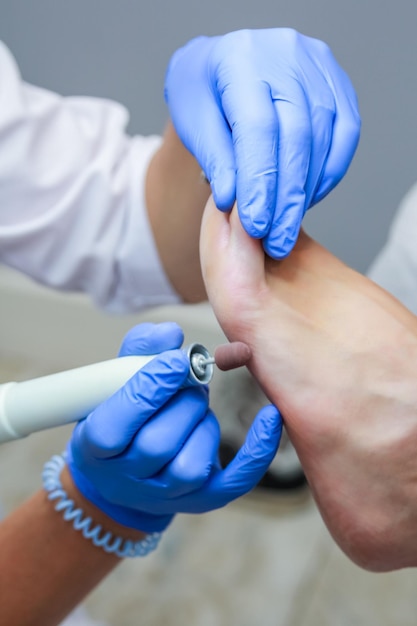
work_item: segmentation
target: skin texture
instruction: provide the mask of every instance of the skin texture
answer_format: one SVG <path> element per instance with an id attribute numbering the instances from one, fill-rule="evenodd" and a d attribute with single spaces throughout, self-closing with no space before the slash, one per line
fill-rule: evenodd
<path id="1" fill-rule="evenodd" d="M 282 413 L 289 434 L 300 458 L 319 509 L 333 537 L 345 553 L 360 566 L 373 571 L 384 571 L 417 565 L 417 319 L 395 299 L 369 280 L 350 269 L 303 232 L 290 256 L 281 262 L 265 257 L 260 241 L 248 237 L 241 226 L 235 209 L 229 214 L 221 214 L 209 200 L 203 221 L 200 246 L 204 280 L 213 309 L 228 339 L 247 343 L 253 352 L 248 367 L 270 399 Z"/>
<path id="2" fill-rule="evenodd" d="M 108 554 L 88 541 L 56 512 L 44 491 L 39 491 L 0 523 L 0 624 L 18 626 L 55 626 L 108 574 L 122 561 L 118 557 Z M 62 483 L 68 494 L 98 524 L 117 535 L 137 541 L 144 537 L 143 533 L 117 524 L 84 498 L 75 487 L 66 467 L 61 476 Z"/>
<path id="3" fill-rule="evenodd" d="M 146 201 L 149 219 L 159 256 L 167 276 L 175 290 L 186 303 L 193 303 L 205 300 L 206 295 L 200 267 L 199 252 L 199 236 L 203 211 L 210 194 L 210 186 L 201 178 L 201 169 L 197 162 L 180 141 L 171 123 L 166 128 L 163 142 L 151 161 L 148 169 L 146 181 Z"/>

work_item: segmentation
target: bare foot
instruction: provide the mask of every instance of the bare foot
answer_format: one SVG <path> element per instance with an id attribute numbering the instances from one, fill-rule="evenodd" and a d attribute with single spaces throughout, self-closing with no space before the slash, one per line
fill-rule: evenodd
<path id="1" fill-rule="evenodd" d="M 209 200 L 204 217 L 200 247 L 204 279 L 212 306 L 229 340 L 245 341 L 251 347 L 252 357 L 248 366 L 269 398 L 281 410 L 288 431 L 302 463 L 317 503 L 328 528 L 345 553 L 363 567 L 379 571 L 417 565 L 417 322 L 415 317 L 396 300 L 369 280 L 346 266 L 303 232 L 289 258 L 278 262 L 265 257 L 260 241 L 250 239 L 241 227 L 236 208 L 230 214 L 220 213 Z"/>

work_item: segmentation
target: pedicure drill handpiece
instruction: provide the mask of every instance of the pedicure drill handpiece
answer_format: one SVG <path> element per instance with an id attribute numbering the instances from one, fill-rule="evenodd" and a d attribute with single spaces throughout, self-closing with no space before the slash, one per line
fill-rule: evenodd
<path id="1" fill-rule="evenodd" d="M 10 382 L 0 385 L 0 443 L 24 437 L 34 432 L 74 422 L 83 418 L 126 383 L 133 375 L 157 355 L 147 356 L 127 356 L 85 366 L 22 382 Z M 224 371 L 245 365 L 250 357 L 250 348 L 245 344 L 238 341 L 218 346 L 213 357 L 202 344 L 194 343 L 184 349 L 190 361 L 190 370 L 185 386 L 206 385 L 211 381 L 214 371 L 214 364 Z"/>

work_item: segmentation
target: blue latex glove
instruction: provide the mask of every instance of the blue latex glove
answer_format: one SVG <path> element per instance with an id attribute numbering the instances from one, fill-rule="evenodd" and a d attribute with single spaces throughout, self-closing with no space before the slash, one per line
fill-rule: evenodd
<path id="1" fill-rule="evenodd" d="M 69 470 L 77 487 L 83 495 L 118 523 L 147 532 L 160 531 L 166 527 L 176 512 L 201 512 L 217 508 L 242 495 L 254 487 L 266 471 L 276 452 L 281 434 L 281 418 L 276 409 L 269 407 L 262 410 L 255 420 L 243 447 L 226 469 L 222 470 L 218 461 L 220 434 L 218 422 L 208 406 L 208 391 L 204 386 L 181 388 L 189 372 L 189 362 L 184 352 L 178 349 L 183 340 L 182 330 L 175 324 L 145 324 L 134 328 L 128 335 L 122 347 L 121 355 L 164 353 L 156 357 L 129 380 L 123 387 L 76 426 L 67 448 Z"/>
<path id="2" fill-rule="evenodd" d="M 262 238 L 266 252 L 274 258 L 284 257 L 290 252 L 296 240 L 305 211 L 324 197 L 344 176 L 356 149 L 360 132 L 360 120 L 355 92 L 347 75 L 337 63 L 328 47 L 321 41 L 304 36 L 291 29 L 277 29 L 237 31 L 220 37 L 198 37 L 173 54 L 166 76 L 165 95 L 175 129 L 183 143 L 198 161 L 210 183 L 215 203 L 222 210 L 230 209 L 236 198 L 243 227 L 252 237 Z"/>

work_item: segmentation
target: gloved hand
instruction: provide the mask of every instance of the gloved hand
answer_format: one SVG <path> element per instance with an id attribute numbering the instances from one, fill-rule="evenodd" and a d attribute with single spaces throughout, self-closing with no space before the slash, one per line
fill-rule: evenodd
<path id="1" fill-rule="evenodd" d="M 76 426 L 67 448 L 67 460 L 70 472 L 77 487 L 84 496 L 113 519 L 121 524 L 147 532 L 160 531 L 166 527 L 176 512 L 203 512 L 220 507 L 253 488 L 265 472 L 276 453 L 281 433 L 281 417 L 273 407 L 264 408 L 255 419 L 244 446 L 226 469 L 222 470 L 218 461 L 220 430 L 217 420 L 208 407 L 208 391 L 204 386 L 181 388 L 189 372 L 189 361 L 184 352 L 178 349 L 183 341 L 182 330 L 175 324 L 158 324 L 143 324 L 134 328 L 125 339 L 120 354 L 152 354 L 164 351 L 133 376 L 123 387 Z"/>
<path id="2" fill-rule="evenodd" d="M 198 37 L 174 53 L 168 68 L 165 85 L 165 95 L 174 126 L 182 142 L 198 161 L 210 183 L 216 206 L 223 210 L 231 209 L 236 197 L 242 223 L 248 234 L 255 238 L 262 238 L 265 251 L 274 258 L 284 257 L 290 252 L 296 240 L 305 211 L 324 197 L 343 177 L 352 159 L 359 139 L 360 121 L 355 93 L 349 78 L 337 63 L 328 47 L 321 41 L 304 36 L 291 29 L 244 30 L 217 37 Z"/>

